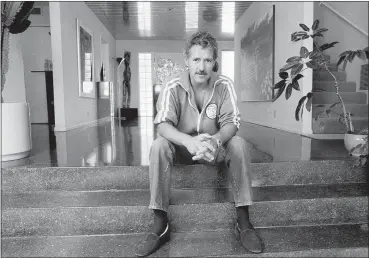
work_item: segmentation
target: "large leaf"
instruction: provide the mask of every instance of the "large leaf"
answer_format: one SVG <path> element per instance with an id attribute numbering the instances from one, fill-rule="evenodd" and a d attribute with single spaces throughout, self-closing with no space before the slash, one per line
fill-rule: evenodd
<path id="1" fill-rule="evenodd" d="M 288 73 L 286 72 L 280 72 L 279 75 L 281 79 L 287 79 L 288 77 Z"/>
<path id="2" fill-rule="evenodd" d="M 316 30 L 319 26 L 319 20 L 315 20 L 312 26 L 312 30 Z"/>
<path id="3" fill-rule="evenodd" d="M 307 96 L 303 96 L 299 101 L 295 111 L 295 118 L 298 122 L 300 119 L 300 112 L 303 107 L 304 101 L 306 100 Z"/>
<path id="4" fill-rule="evenodd" d="M 280 81 L 276 84 L 275 85 L 273 88 L 276 89 L 278 89 L 282 87 L 285 87 L 286 83 L 286 80 L 282 80 Z"/>
<path id="5" fill-rule="evenodd" d="M 315 33 L 320 33 L 328 31 L 328 29 L 324 28 L 322 28 L 317 30 L 316 29 Z"/>
<path id="6" fill-rule="evenodd" d="M 344 55 L 340 57 L 338 63 L 337 61 L 337 65 L 335 66 L 339 67 L 340 64 L 345 60 L 346 56 Z"/>
<path id="7" fill-rule="evenodd" d="M 352 51 L 345 51 L 341 53 L 341 55 L 340 53 L 338 57 L 340 57 L 345 56 L 351 52 Z"/>
<path id="8" fill-rule="evenodd" d="M 287 101 L 290 97 L 292 93 L 292 84 L 289 84 L 286 89 L 286 92 L 285 95 Z"/>
<path id="9" fill-rule="evenodd" d="M 299 65 L 299 62 L 294 62 L 286 64 L 283 68 L 280 69 L 280 72 L 284 72 L 294 67 Z"/>
<path id="10" fill-rule="evenodd" d="M 353 60 L 356 54 L 355 52 L 351 51 L 348 56 L 348 58 L 347 58 L 350 63 L 352 63 Z"/>
<path id="11" fill-rule="evenodd" d="M 299 56 L 294 56 L 289 58 L 285 61 L 288 63 L 293 62 L 297 62 L 301 61 L 301 57 Z"/>
<path id="12" fill-rule="evenodd" d="M 307 48 L 303 46 L 300 48 L 300 57 L 303 58 L 307 58 L 309 54 L 309 52 Z"/>
<path id="13" fill-rule="evenodd" d="M 283 92 L 286 86 L 286 84 L 285 84 L 280 88 L 279 88 L 274 98 L 273 97 L 273 102 L 279 98 Z"/>
<path id="14" fill-rule="evenodd" d="M 302 24 L 299 24 L 301 28 L 305 31 L 309 31 L 310 30 L 309 27 L 304 24 L 300 23 Z"/>
<path id="15" fill-rule="evenodd" d="M 312 103 L 312 94 L 309 94 L 308 92 L 307 97 L 307 101 L 305 106 L 306 108 L 309 112 L 311 111 Z"/>
<path id="16" fill-rule="evenodd" d="M 303 64 L 298 64 L 298 65 L 292 68 L 291 72 L 292 76 L 296 75 L 296 74 L 300 73 L 303 67 Z"/>
<path id="17" fill-rule="evenodd" d="M 301 74 L 297 74 L 293 79 L 293 81 L 297 81 L 303 77 L 305 77 Z"/>
<path id="18" fill-rule="evenodd" d="M 296 80 L 295 82 L 294 80 L 291 84 L 292 86 L 295 90 L 300 91 L 300 89 L 298 81 Z"/>

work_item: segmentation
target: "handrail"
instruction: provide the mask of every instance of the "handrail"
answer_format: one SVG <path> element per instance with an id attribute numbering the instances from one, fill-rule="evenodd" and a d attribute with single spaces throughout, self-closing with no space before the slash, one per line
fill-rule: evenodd
<path id="1" fill-rule="evenodd" d="M 329 9 L 338 16 L 342 19 L 344 20 L 353 27 L 357 30 L 363 34 L 367 37 L 368 37 L 368 32 L 367 32 L 360 28 L 344 16 L 331 6 L 328 4 L 324 2 L 320 2 L 319 5 L 323 4 L 323 5 Z"/>

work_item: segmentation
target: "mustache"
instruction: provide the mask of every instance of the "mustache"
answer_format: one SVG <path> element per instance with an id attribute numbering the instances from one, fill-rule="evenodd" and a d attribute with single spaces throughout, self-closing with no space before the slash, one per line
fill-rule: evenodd
<path id="1" fill-rule="evenodd" d="M 201 75 L 206 75 L 208 74 L 204 71 L 199 71 L 197 72 L 196 73 L 196 74 Z"/>

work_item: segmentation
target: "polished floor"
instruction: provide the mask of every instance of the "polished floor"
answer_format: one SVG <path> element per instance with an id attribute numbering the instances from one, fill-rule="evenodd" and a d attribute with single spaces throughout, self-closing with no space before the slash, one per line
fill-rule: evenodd
<path id="1" fill-rule="evenodd" d="M 151 144 L 156 136 L 156 126 L 154 126 L 152 117 L 140 117 L 133 121 L 127 121 L 114 118 L 94 126 L 80 128 L 64 132 L 54 132 L 45 124 L 32 124 L 32 149 L 30 157 L 16 161 L 2 162 L 2 168 L 19 166 L 36 167 L 70 167 L 93 166 L 147 166 L 149 162 L 149 152 Z M 268 162 L 299 161 L 330 159 L 352 159 L 344 148 L 343 140 L 318 140 L 287 132 L 245 122 L 242 122 L 241 127 L 237 134 L 245 139 L 250 146 L 251 154 L 251 161 L 255 163 Z"/>

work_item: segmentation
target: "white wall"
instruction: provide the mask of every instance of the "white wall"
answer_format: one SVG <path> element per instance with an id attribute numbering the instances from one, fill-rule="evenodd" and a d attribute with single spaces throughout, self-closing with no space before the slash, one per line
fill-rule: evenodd
<path id="1" fill-rule="evenodd" d="M 183 53 L 184 43 L 186 42 L 179 40 L 116 40 L 116 53 L 117 57 L 123 57 L 125 51 L 131 52 L 131 59 L 130 66 L 132 75 L 131 76 L 131 108 L 139 108 L 139 97 L 138 62 L 138 53 L 146 52 L 157 53 Z M 219 49 L 218 60 L 221 64 L 220 56 L 220 52 L 222 49 L 227 50 L 234 50 L 233 41 L 219 41 L 218 44 Z M 117 77 L 119 78 L 119 74 Z"/>
<path id="2" fill-rule="evenodd" d="M 330 43 L 328 42 L 338 41 L 339 43 L 333 48 L 326 50 L 325 53 L 331 56 L 331 60 L 338 61 L 338 55 L 347 50 L 353 50 L 362 49 L 368 46 L 368 37 L 361 33 L 335 14 L 333 12 L 323 5 L 319 6 L 318 2 L 314 2 L 314 7 L 315 13 L 314 18 L 319 20 L 322 27 L 329 29 L 330 30 L 324 33 L 324 38 L 319 38 L 319 42 Z M 367 33 L 368 33 L 368 2 L 328 2 L 328 4 L 356 25 Z M 346 68 L 347 76 L 347 80 L 350 81 L 356 82 L 356 89 L 359 90 L 360 84 L 360 75 L 361 65 L 368 63 L 356 57 L 352 63 L 348 63 Z"/>
<path id="3" fill-rule="evenodd" d="M 305 23 L 311 25 L 313 21 L 313 2 L 254 2 L 245 12 L 236 23 L 235 40 L 235 86 L 237 95 L 240 96 L 240 62 L 239 58 L 240 54 L 240 40 L 250 25 L 256 20 L 267 12 L 275 5 L 275 84 L 281 79 L 278 77 L 279 69 L 283 67 L 286 61 L 289 57 L 299 55 L 300 47 L 304 46 L 311 50 L 312 48 L 312 41 L 307 41 L 291 42 L 291 34 L 296 31 L 300 30 L 299 23 Z M 242 120 L 284 130 L 301 134 L 311 134 L 311 114 L 305 110 L 302 122 L 297 122 L 294 115 L 295 109 L 300 98 L 311 90 L 312 86 L 312 73 L 310 69 L 303 72 L 304 78 L 299 80 L 301 92 L 294 91 L 290 99 L 286 101 L 284 94 L 274 102 L 241 102 L 239 97 L 239 106 Z"/>
<path id="4" fill-rule="evenodd" d="M 21 34 L 9 34 L 9 64 L 8 71 L 6 75 L 6 80 L 3 92 L 3 96 L 4 102 L 26 102 L 25 80 L 24 77 L 24 70 L 22 50 L 22 44 L 21 40 L 22 40 Z"/>
<path id="5" fill-rule="evenodd" d="M 97 109 L 97 99 L 83 98 L 78 97 L 79 93 L 78 84 L 77 53 L 77 44 L 76 17 L 87 27 L 93 32 L 94 58 L 94 76 L 98 81 L 101 62 L 100 45 L 100 35 L 109 43 L 111 67 L 115 67 L 115 61 L 111 58 L 115 57 L 115 39 L 95 15 L 87 6 L 84 2 L 50 2 L 50 7 L 52 43 L 52 50 L 54 70 L 54 82 L 55 116 L 56 120 L 55 131 L 63 131 L 75 128 L 82 125 L 90 123 L 99 119 Z M 110 77 L 114 82 L 115 78 L 114 69 L 110 69 Z M 100 100 L 104 102 L 110 100 Z M 111 115 L 108 112 L 107 116 Z"/>

